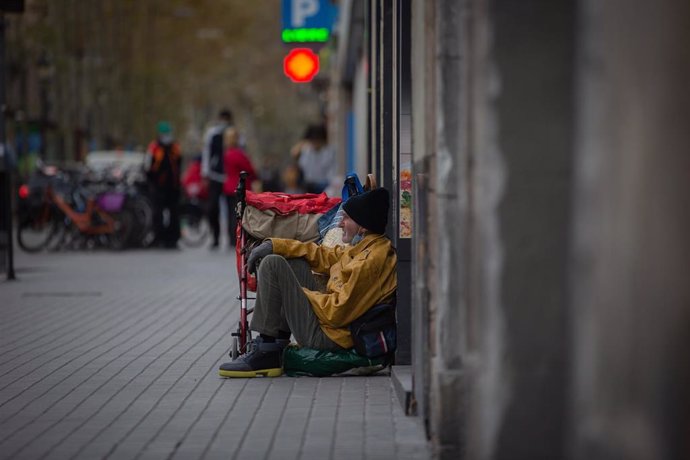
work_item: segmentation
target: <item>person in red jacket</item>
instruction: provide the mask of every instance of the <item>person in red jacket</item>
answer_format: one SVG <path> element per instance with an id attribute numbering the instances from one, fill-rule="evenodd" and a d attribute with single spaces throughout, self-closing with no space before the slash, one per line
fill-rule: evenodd
<path id="1" fill-rule="evenodd" d="M 199 155 L 191 161 L 183 173 L 182 178 L 182 185 L 187 198 L 192 199 L 197 199 L 205 202 L 209 197 L 208 186 L 203 180 L 201 173 L 201 156 Z"/>
<path id="2" fill-rule="evenodd" d="M 236 232 L 237 220 L 235 211 L 237 203 L 237 198 L 235 194 L 236 189 L 239 182 L 239 176 L 240 172 L 245 171 L 248 173 L 246 185 L 247 189 L 251 191 L 251 184 L 256 178 L 256 174 L 253 166 L 249 158 L 239 144 L 239 133 L 236 128 L 230 127 L 225 130 L 224 135 L 224 143 L 225 147 L 224 158 L 225 181 L 223 187 L 223 192 L 226 198 L 228 211 L 228 227 L 230 247 L 236 246 Z"/>

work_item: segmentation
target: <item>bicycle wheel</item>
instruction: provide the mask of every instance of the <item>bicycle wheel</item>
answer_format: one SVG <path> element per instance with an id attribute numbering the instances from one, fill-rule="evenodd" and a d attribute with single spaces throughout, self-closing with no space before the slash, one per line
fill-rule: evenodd
<path id="1" fill-rule="evenodd" d="M 61 250 L 66 247 L 69 242 L 74 239 L 73 233 L 78 233 L 78 229 L 74 228 L 71 222 L 63 213 L 59 212 L 59 214 L 56 218 L 56 222 L 55 229 L 52 236 L 47 243 L 45 247 L 46 250 L 53 252 Z"/>
<path id="2" fill-rule="evenodd" d="M 22 249 L 27 252 L 37 252 L 44 249 L 54 235 L 59 222 L 57 218 L 55 209 L 49 205 L 42 205 L 42 206 L 32 209 L 24 216 L 20 216 L 19 223 L 17 230 L 17 242 Z"/>
<path id="3" fill-rule="evenodd" d="M 154 239 L 153 224 L 153 211 L 152 206 L 149 200 L 141 196 L 135 196 L 128 201 L 127 208 L 131 210 L 133 218 L 132 230 L 130 236 L 129 245 L 136 247 L 141 247 L 145 248 L 151 245 Z"/>
<path id="4" fill-rule="evenodd" d="M 192 209 L 190 206 L 182 209 L 180 217 L 180 226 L 181 240 L 184 245 L 190 247 L 200 247 L 205 241 L 209 232 L 209 227 L 206 219 L 204 218 L 203 213 L 200 209 Z"/>
<path id="5" fill-rule="evenodd" d="M 120 212 L 111 214 L 111 216 L 115 221 L 115 228 L 113 233 L 109 235 L 109 245 L 111 249 L 118 250 L 122 250 L 126 248 L 130 239 L 130 235 L 132 231 L 134 219 L 132 212 L 128 209 L 124 209 Z"/>

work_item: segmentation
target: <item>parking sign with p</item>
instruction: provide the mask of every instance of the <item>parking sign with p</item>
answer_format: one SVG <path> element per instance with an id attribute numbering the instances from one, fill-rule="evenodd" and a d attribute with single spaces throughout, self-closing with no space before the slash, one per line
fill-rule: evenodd
<path id="1" fill-rule="evenodd" d="M 337 9 L 330 0 L 283 0 L 282 5 L 282 19 L 283 25 L 282 38 L 285 43 L 321 43 L 328 40 L 337 13 Z"/>

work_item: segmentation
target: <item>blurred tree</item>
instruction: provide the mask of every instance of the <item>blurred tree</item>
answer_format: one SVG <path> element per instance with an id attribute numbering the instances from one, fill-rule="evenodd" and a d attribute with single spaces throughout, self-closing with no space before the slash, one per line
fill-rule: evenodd
<path id="1" fill-rule="evenodd" d="M 37 119 L 40 109 L 36 103 L 34 67 L 39 55 L 48 55 L 55 69 L 50 88 L 51 109 L 49 116 L 59 132 L 67 159 L 77 158 L 81 149 L 144 146 L 153 135 L 156 121 L 162 119 L 171 120 L 186 153 L 197 152 L 203 130 L 222 107 L 230 107 L 247 140 L 249 153 L 257 160 L 267 157 L 285 157 L 290 146 L 302 133 L 304 125 L 319 116 L 319 102 L 316 94 L 290 82 L 282 73 L 282 58 L 287 51 L 280 39 L 280 2 L 276 0 L 256 2 L 231 0 L 26 0 L 26 14 L 12 18 L 7 45 L 23 69 L 16 78 L 22 79 L 27 94 L 8 94 L 10 105 L 22 110 L 31 118 Z"/>

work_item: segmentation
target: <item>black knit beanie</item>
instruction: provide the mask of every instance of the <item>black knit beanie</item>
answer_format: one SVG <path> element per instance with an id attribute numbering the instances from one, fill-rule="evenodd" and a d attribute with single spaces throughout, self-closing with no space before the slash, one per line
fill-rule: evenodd
<path id="1" fill-rule="evenodd" d="M 343 208 L 346 213 L 359 225 L 375 233 L 381 234 L 385 233 L 389 207 L 389 192 L 384 188 L 377 188 L 368 192 L 351 197 L 344 203 Z"/>

